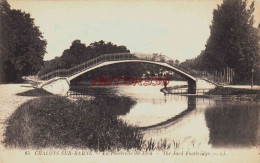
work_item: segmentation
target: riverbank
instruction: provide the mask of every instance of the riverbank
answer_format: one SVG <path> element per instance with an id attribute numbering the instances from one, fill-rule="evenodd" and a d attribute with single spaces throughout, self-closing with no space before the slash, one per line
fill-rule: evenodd
<path id="1" fill-rule="evenodd" d="M 238 87 L 217 87 L 213 89 L 206 93 L 206 95 L 218 95 L 222 97 L 222 99 L 236 101 L 260 101 L 260 90 L 258 89 L 250 89 Z"/>
<path id="2" fill-rule="evenodd" d="M 91 152 L 91 149 L 104 151 L 119 150 L 121 147 L 123 151 L 132 148 L 143 150 L 152 149 L 148 142 L 145 148 L 141 149 L 145 142 L 142 138 L 141 130 L 134 126 L 129 125 L 121 120 L 116 118 L 116 115 L 121 115 L 123 110 L 129 112 L 129 109 L 120 109 L 125 106 L 129 108 L 136 103 L 129 98 L 120 96 L 120 98 L 116 96 L 104 98 L 97 96 L 92 100 L 85 100 L 81 99 L 77 100 L 71 100 L 65 97 L 55 96 L 41 89 L 35 89 L 29 84 L 4 84 L 0 86 L 1 93 L 0 98 L 1 107 L 0 112 L 0 124 L 1 128 L 0 153 L 6 152 L 11 149 L 30 149 L 35 148 L 45 149 L 56 148 L 75 149 L 80 148 L 88 150 Z"/>
<path id="3" fill-rule="evenodd" d="M 213 95 L 238 95 L 245 94 L 243 95 L 250 94 L 260 94 L 260 89 L 252 89 L 237 87 L 217 87 L 213 89 L 206 93 L 206 94 Z"/>
<path id="4" fill-rule="evenodd" d="M 224 86 L 226 87 L 221 86 L 220 87 L 216 87 L 212 89 L 205 91 L 205 94 L 203 91 L 203 94 L 195 94 L 192 96 L 201 97 L 219 97 L 225 100 L 238 101 L 260 101 L 260 87 L 256 86 L 252 89 L 251 90 L 249 86 Z M 160 91 L 166 94 L 184 94 L 185 96 L 185 91 L 187 91 L 183 89 L 183 86 L 179 86 L 178 88 L 176 85 L 176 88 L 168 87 L 160 89 L 162 90 Z"/>
<path id="5" fill-rule="evenodd" d="M 79 102 L 67 100 L 64 96 L 62 105 L 50 99 L 57 98 L 45 91 L 40 89 L 35 89 L 29 84 L 6 84 L 0 85 L 1 95 L 0 93 L 1 111 L 1 138 L 1 152 L 11 148 L 27 148 L 38 147 L 46 149 L 57 147 L 57 142 L 52 142 L 60 139 L 56 138 L 65 134 L 61 134 L 66 130 L 59 130 L 51 128 L 58 125 L 53 124 L 52 120 L 62 118 L 62 115 L 73 116 L 75 121 L 76 120 L 82 119 L 78 117 L 74 117 L 75 114 L 67 114 L 57 115 L 60 112 L 55 112 L 56 114 L 48 113 L 44 111 L 47 108 L 55 111 L 68 108 L 64 106 L 67 103 L 73 103 L 77 104 Z M 114 97 L 103 98 L 93 101 L 94 105 L 99 105 L 94 108 L 106 108 L 111 111 L 116 115 L 121 115 L 126 114 L 125 111 L 129 113 L 129 109 L 121 109 L 124 107 L 130 107 L 135 104 L 130 100 L 121 96 L 118 98 Z M 171 148 L 176 148 L 172 142 L 164 142 L 160 145 L 153 141 L 147 142 L 144 145 L 141 150 L 145 150 L 164 149 L 172 144 Z M 48 138 L 50 137 L 45 135 L 51 134 L 53 131 L 58 132 L 60 131 L 52 141 L 44 141 L 43 137 Z M 117 134 L 113 136 L 115 138 L 121 135 L 130 136 L 131 138 L 131 132 L 127 132 L 126 127 L 121 134 Z M 127 147 L 131 147 L 134 143 L 125 138 L 121 140 L 127 140 L 131 144 L 124 143 Z M 45 125 L 46 128 L 44 134 L 39 131 L 43 128 L 40 127 Z M 95 117 L 96 121 L 104 118 L 97 118 L 103 114 L 99 114 Z M 38 136 L 34 139 L 30 134 L 34 134 Z M 8 147 L 9 148 L 3 147 L 3 140 Z M 75 108 L 71 106 L 69 109 L 75 111 Z M 74 145 L 65 146 L 65 148 L 70 148 Z M 84 108 L 89 108 L 93 105 L 88 105 Z M 84 112 L 77 114 L 82 116 Z M 46 116 L 36 117 L 43 114 Z M 78 145 L 81 143 L 73 143 L 72 144 Z M 70 137 L 77 140 L 75 136 Z M 139 134 L 134 134 L 133 138 Z M 122 126 L 127 125 L 124 122 Z M 32 143 L 31 140 L 37 141 Z M 54 106 L 58 104 L 58 108 Z M 9 123 L 5 123 L 8 119 Z M 38 110 L 38 113 L 33 111 Z M 75 126 L 70 128 L 75 129 Z M 23 130 L 23 133 L 18 131 Z M 98 123 L 94 123 L 96 126 Z M 152 144 L 158 144 L 155 146 Z M 99 98 L 98 96 L 94 98 Z M 63 121 L 58 121 L 62 123 Z"/>

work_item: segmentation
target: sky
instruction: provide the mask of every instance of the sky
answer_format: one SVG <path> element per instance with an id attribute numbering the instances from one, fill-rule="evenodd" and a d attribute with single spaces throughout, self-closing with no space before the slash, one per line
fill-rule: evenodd
<path id="1" fill-rule="evenodd" d="M 125 45 L 131 52 L 146 53 L 160 53 L 176 60 L 184 61 L 196 57 L 205 47 L 206 42 L 210 34 L 210 27 L 213 15 L 213 9 L 217 9 L 217 4 L 221 4 L 223 0 L 167 0 L 163 1 L 147 0 L 127 0 L 123 1 L 115 0 L 79 0 L 75 1 L 63 0 L 50 0 L 46 1 L 40 0 L 28 0 L 24 1 L 18 0 L 7 0 L 13 9 L 19 9 L 31 14 L 31 17 L 35 19 L 35 23 L 39 28 L 47 42 L 47 52 L 44 57 L 44 60 L 49 60 L 61 55 L 64 50 L 69 48 L 73 40 L 78 39 L 87 45 L 93 42 L 102 40 L 111 42 L 118 45 Z M 255 27 L 260 23 L 260 0 L 255 0 Z"/>

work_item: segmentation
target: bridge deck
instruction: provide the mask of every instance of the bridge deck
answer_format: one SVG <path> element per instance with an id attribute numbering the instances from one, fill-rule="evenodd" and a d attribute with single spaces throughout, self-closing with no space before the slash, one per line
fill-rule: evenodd
<path id="1" fill-rule="evenodd" d="M 71 80 L 80 75 L 97 68 L 100 67 L 112 64 L 121 63 L 132 62 L 136 62 L 149 63 L 159 65 L 171 69 L 186 78 L 190 80 L 192 80 L 196 81 L 196 77 L 195 77 L 191 75 L 186 71 L 182 69 L 176 67 L 176 65 L 173 65 L 173 60 L 168 57 L 164 56 L 158 56 L 147 54 L 125 53 L 115 53 L 113 54 L 105 54 L 78 65 L 73 67 L 69 69 L 59 69 L 46 74 L 40 76 L 39 79 L 45 82 L 50 81 L 55 78 L 60 77 L 65 77 Z"/>

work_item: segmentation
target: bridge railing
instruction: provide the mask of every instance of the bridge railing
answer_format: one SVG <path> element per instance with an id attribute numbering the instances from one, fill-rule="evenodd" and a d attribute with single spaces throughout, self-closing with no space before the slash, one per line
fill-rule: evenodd
<path id="1" fill-rule="evenodd" d="M 139 58 L 135 57 L 135 54 L 127 53 L 116 53 L 112 54 L 105 54 L 95 58 L 89 60 L 85 62 L 71 68 L 67 69 L 59 69 L 48 73 L 40 76 L 39 77 L 40 80 L 48 80 L 57 77 L 68 77 L 85 70 L 99 64 L 103 62 L 109 61 L 126 60 L 134 59 L 138 59 Z"/>
<path id="2" fill-rule="evenodd" d="M 38 79 L 43 80 L 49 80 L 56 77 L 69 77 L 73 75 L 83 71 L 97 65 L 107 61 L 111 61 L 128 60 L 143 60 L 150 61 L 167 63 L 178 68 L 183 71 L 189 74 L 191 73 L 189 71 L 174 64 L 173 60 L 168 57 L 164 56 L 151 54 L 131 53 L 114 53 L 112 54 L 105 54 L 95 58 L 89 60 L 85 62 L 71 68 L 67 69 L 59 69 L 40 76 L 39 77 Z M 196 77 L 196 75 L 197 74 L 193 73 L 194 77 Z"/>

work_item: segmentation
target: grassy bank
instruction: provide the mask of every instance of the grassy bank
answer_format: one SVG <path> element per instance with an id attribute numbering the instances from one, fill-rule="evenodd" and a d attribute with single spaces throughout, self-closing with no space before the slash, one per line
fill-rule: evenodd
<path id="1" fill-rule="evenodd" d="M 86 148 L 103 151 L 103 150 L 118 149 L 124 148 L 125 149 L 135 148 L 140 149 L 143 143 L 143 135 L 140 129 L 135 126 L 131 126 L 120 120 L 105 107 L 107 104 L 107 100 L 114 101 L 111 99 L 98 99 L 89 101 L 83 100 L 78 100 L 73 102 L 64 97 L 54 96 L 49 97 L 43 97 L 31 100 L 21 105 L 11 116 L 7 122 L 7 127 L 4 134 L 5 138 L 3 142 L 8 147 L 28 148 L 65 147 Z"/>
<path id="2" fill-rule="evenodd" d="M 207 94 L 214 95 L 232 95 L 247 94 L 260 94 L 260 90 L 253 90 L 247 89 L 233 88 L 217 87 L 213 89 L 208 92 Z"/>
<path id="3" fill-rule="evenodd" d="M 260 90 L 254 90 L 246 89 L 234 88 L 216 87 L 217 88 L 213 89 L 206 93 L 206 95 L 221 95 L 223 99 L 235 101 L 260 101 Z"/>

